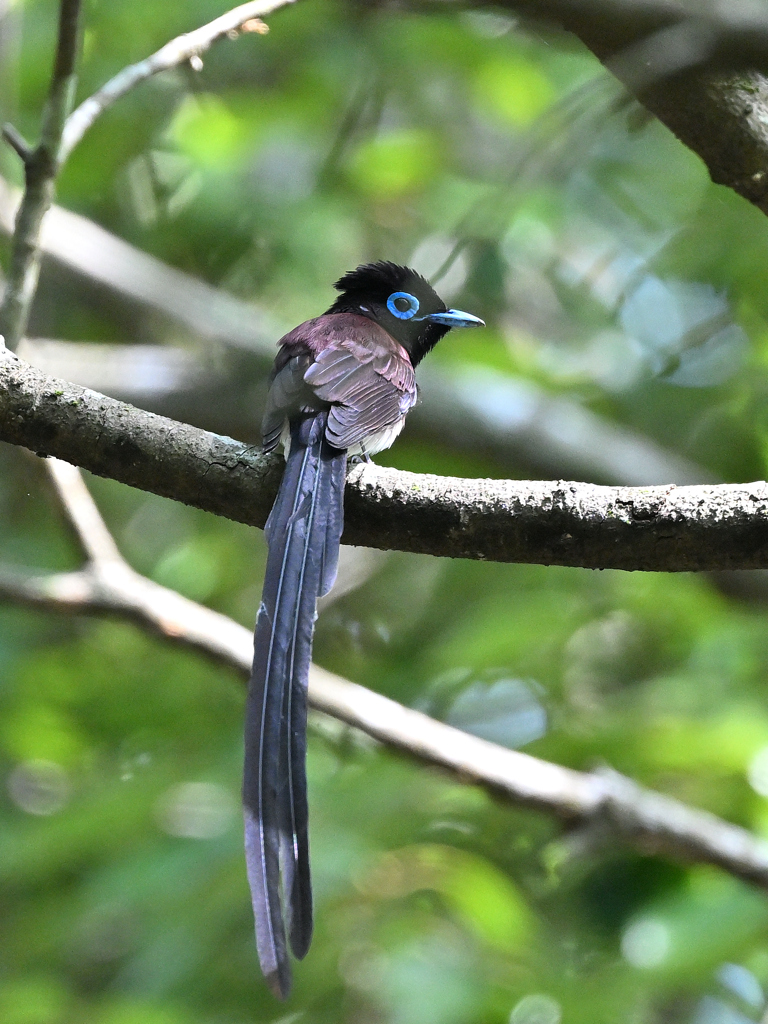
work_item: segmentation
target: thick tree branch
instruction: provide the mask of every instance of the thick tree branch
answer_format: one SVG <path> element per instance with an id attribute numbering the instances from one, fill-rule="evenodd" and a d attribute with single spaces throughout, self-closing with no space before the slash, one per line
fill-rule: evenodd
<path id="1" fill-rule="evenodd" d="M 461 373 L 431 366 L 419 367 L 420 403 L 409 417 L 409 432 L 416 428 L 454 449 L 491 454 L 501 465 L 525 463 L 535 474 L 557 473 L 600 482 L 634 485 L 717 482 L 707 470 L 659 446 L 646 437 L 602 417 L 567 396 L 553 395 L 533 382 L 486 368 L 463 366 Z M 246 363 L 241 357 L 225 360 L 211 358 L 210 348 L 203 352 L 173 346 L 63 342 L 49 339 L 24 339 L 17 352 L 46 373 L 176 419 L 189 420 L 214 432 L 247 437 L 256 435 L 264 409 L 259 399 L 266 395 L 265 378 L 272 361 L 257 355 Z"/>
<path id="2" fill-rule="evenodd" d="M 571 824 L 596 827 L 652 853 L 685 860 L 715 864 L 734 875 L 768 888 L 768 844 L 738 827 L 658 793 L 652 792 L 613 772 L 581 773 L 471 736 L 312 665 L 308 697 L 313 708 L 357 728 L 390 747 L 456 775 L 461 781 L 477 784 L 505 801 L 538 809 Z M 158 635 L 201 652 L 238 671 L 244 680 L 249 676 L 253 648 L 251 631 L 139 575 L 114 552 L 96 552 L 81 571 L 40 577 L 0 568 L 0 599 L 53 610 L 127 617 Z M 92 521 L 101 519 L 88 493 L 79 491 L 79 474 L 71 467 L 55 463 L 62 494 L 74 485 L 70 510 L 77 507 L 79 517 Z"/>
<path id="3" fill-rule="evenodd" d="M 706 471 L 653 445 L 648 439 L 613 424 L 568 398 L 551 395 L 530 382 L 484 369 L 482 387 L 475 388 L 442 372 L 425 374 L 421 369 L 423 402 L 409 418 L 409 432 L 414 425 L 440 436 L 441 442 L 493 453 L 502 466 L 506 459 L 523 457 L 532 467 L 579 474 L 616 483 L 637 484 L 709 482 Z M 172 418 L 190 420 L 216 432 L 248 437 L 260 420 L 261 408 L 252 402 L 252 380 L 238 366 L 223 370 L 194 352 L 173 346 L 81 343 L 27 338 L 19 348 L 20 355 L 51 376 L 57 376 Z M 708 576 L 717 588 L 729 596 L 752 602 L 768 601 L 768 570 L 714 572 Z M 356 552 L 356 559 L 367 549 L 344 547 L 342 554 Z M 489 409 L 485 400 L 491 388 L 496 409 Z M 247 391 L 249 401 L 243 409 L 243 397 Z M 338 580 L 332 595 L 339 592 Z"/>
<path id="4" fill-rule="evenodd" d="M 352 469 L 346 489 L 347 543 L 455 557 L 631 570 L 678 571 L 768 567 L 768 486 L 764 483 L 692 487 L 611 488 L 578 483 L 456 479 L 406 473 L 374 466 Z M 279 456 L 262 456 L 238 442 L 160 417 L 44 374 L 8 353 L 0 362 L 0 439 L 69 461 L 93 472 L 248 524 L 263 526 L 273 501 L 281 469 Z"/>
<path id="5" fill-rule="evenodd" d="M 209 49 L 213 43 L 225 36 L 231 37 L 241 31 L 265 31 L 258 19 L 296 1 L 292 0 L 252 0 L 229 11 L 213 21 L 174 39 L 146 59 L 125 68 L 81 104 L 68 118 L 62 141 L 61 154 L 64 161 L 100 115 L 133 88 L 150 77 L 196 58 Z"/>

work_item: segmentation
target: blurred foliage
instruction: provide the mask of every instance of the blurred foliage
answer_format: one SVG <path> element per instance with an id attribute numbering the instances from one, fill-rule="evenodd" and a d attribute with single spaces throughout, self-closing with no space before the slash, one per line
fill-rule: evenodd
<path id="1" fill-rule="evenodd" d="M 287 1008 L 272 1001 L 258 975 L 238 822 L 242 689 L 235 676 L 120 623 L 65 618 L 0 609 L 0 1019 L 5 1024 L 243 1024 L 258 1021 L 560 1024 L 733 1024 L 761 1019 L 768 976 L 768 912 L 763 894 L 716 871 L 642 856 L 594 835 L 569 835 L 543 816 L 499 805 L 480 792 L 401 759 L 323 719 L 314 720 L 309 763 L 317 933 Z M 570 40 L 520 28 L 495 10 L 420 14 L 306 0 L 272 17 L 270 33 L 217 44 L 199 73 L 183 68 L 143 85 L 105 114 L 75 154 L 60 180 L 59 200 L 168 262 L 261 304 L 288 326 L 327 308 L 332 280 L 364 259 L 408 260 L 431 275 L 453 254 L 439 288 L 446 298 L 487 318 L 490 329 L 449 338 L 431 358 L 452 368 L 481 363 L 581 403 L 730 481 L 763 477 L 768 456 L 768 222 L 736 196 L 711 184 L 701 163 L 622 95 L 597 62 Z M 318 622 L 316 657 L 322 665 L 462 727 L 582 770 L 602 761 L 639 780 L 768 836 L 768 637 L 765 607 L 725 596 L 709 578 L 462 563 L 392 554 L 362 588 L 330 605 Z M 264 545 L 253 531 L 102 480 L 93 489 L 124 553 L 139 570 L 250 625 L 257 605 Z M 170 4 L 88 1 L 80 97 L 175 35 L 223 12 L 213 0 Z M 69 339 L 189 343 L 175 327 L 47 266 L 32 333 Z M 50 570 L 76 566 L 76 557 L 32 459 L 7 448 L 0 451 L 0 560 Z M 49 72 L 56 17 L 54 0 L 16 0 L 3 19 L 0 115 L 34 139 Z M 482 451 L 476 461 L 407 433 L 382 462 L 432 472 L 515 474 Z M 15 156 L 3 150 L 0 171 L 19 182 Z"/>

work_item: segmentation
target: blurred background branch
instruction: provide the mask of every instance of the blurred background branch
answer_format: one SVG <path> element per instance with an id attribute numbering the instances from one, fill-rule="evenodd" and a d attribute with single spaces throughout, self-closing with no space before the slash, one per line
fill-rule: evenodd
<path id="1" fill-rule="evenodd" d="M 170 70 L 189 61 L 194 71 L 202 68 L 201 55 L 223 36 L 234 40 L 240 31 L 262 34 L 268 30 L 266 24 L 258 20 L 295 1 L 293 0 L 252 0 L 225 13 L 211 22 L 172 40 L 149 57 L 122 70 L 77 107 L 67 119 L 62 139 L 61 160 L 65 160 L 101 114 L 131 90 L 154 75 Z"/>
<path id="2" fill-rule="evenodd" d="M 181 322 L 192 335 L 246 352 L 251 358 L 225 362 L 196 350 L 166 347 L 87 344 L 36 339 L 25 339 L 20 353 L 44 371 L 151 410 L 234 436 L 257 437 L 265 388 L 258 388 L 271 367 L 277 340 L 289 327 L 262 309 L 169 266 L 112 235 L 89 220 L 54 206 L 45 222 L 41 241 L 42 251 L 78 273 Z M 409 424 L 451 440 L 454 445 L 493 451 L 504 464 L 521 458 L 539 473 L 554 470 L 574 476 L 626 484 L 694 483 L 712 481 L 711 472 L 657 446 L 649 439 L 611 423 L 573 401 L 551 397 L 532 382 L 500 375 L 486 368 L 467 378 L 426 366 L 422 370 L 422 399 Z M 0 231 L 11 233 L 18 196 L 0 177 Z"/>
<path id="3" fill-rule="evenodd" d="M 40 259 L 39 238 L 43 218 L 53 202 L 56 179 L 59 167 L 61 141 L 66 119 L 72 107 L 77 79 L 76 68 L 81 32 L 81 0 L 61 0 L 59 11 L 58 39 L 49 91 L 43 111 L 39 143 L 33 148 L 29 148 L 19 133 L 12 127 L 3 133 L 24 163 L 25 189 L 15 221 L 7 281 L 0 307 L 0 334 L 11 349 L 15 349 L 25 332 L 37 286 Z"/>
<path id="4" fill-rule="evenodd" d="M 313 665 L 310 677 L 310 705 L 397 750 L 456 775 L 462 784 L 477 784 L 504 800 L 551 813 L 572 827 L 593 828 L 600 824 L 617 838 L 628 840 L 653 854 L 716 865 L 735 875 L 768 889 L 768 843 L 722 820 L 641 787 L 612 771 L 584 774 L 491 743 L 451 727 Z M 59 612 L 127 617 L 162 637 L 232 666 L 245 681 L 250 673 L 253 643 L 250 630 L 136 573 L 121 556 L 77 468 L 51 458 L 48 467 L 67 521 L 74 531 L 87 562 L 79 572 L 39 576 L 0 566 L 0 599 Z"/>

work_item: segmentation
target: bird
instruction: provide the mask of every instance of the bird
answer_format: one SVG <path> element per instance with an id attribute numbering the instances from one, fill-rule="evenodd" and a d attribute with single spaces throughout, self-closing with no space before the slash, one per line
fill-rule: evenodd
<path id="1" fill-rule="evenodd" d="M 279 490 L 265 527 L 268 554 L 254 640 L 254 656 L 246 702 L 243 801 L 246 863 L 254 914 L 258 959 L 268 986 L 278 998 L 287 999 L 292 983 L 290 948 L 297 959 L 305 957 L 312 938 L 313 912 L 309 857 L 306 764 L 307 691 L 317 599 L 330 591 L 336 576 L 343 521 L 343 497 L 348 457 L 365 460 L 394 443 L 418 397 L 414 369 L 451 328 L 485 325 L 479 317 L 446 306 L 426 279 L 408 267 L 383 261 L 359 266 L 336 281 L 337 297 L 324 314 L 300 324 L 279 340 L 262 425 L 262 448 L 269 453 L 283 443 L 286 462 Z"/>

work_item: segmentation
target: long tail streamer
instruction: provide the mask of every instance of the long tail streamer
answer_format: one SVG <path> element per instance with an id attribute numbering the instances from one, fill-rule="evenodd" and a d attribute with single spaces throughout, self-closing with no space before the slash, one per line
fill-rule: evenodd
<path id="1" fill-rule="evenodd" d="M 292 978 L 286 938 L 286 919 L 291 949 L 301 959 L 309 948 L 313 928 L 307 821 L 306 750 L 307 689 L 317 598 L 328 592 L 335 581 L 342 528 L 346 452 L 331 447 L 325 439 L 327 412 L 298 418 L 291 425 L 291 446 L 282 484 L 265 529 L 269 548 L 263 591 L 256 627 L 253 665 L 247 696 L 243 793 L 246 859 L 256 925 L 257 950 L 263 973 L 274 993 L 283 999 L 289 994 Z"/>

